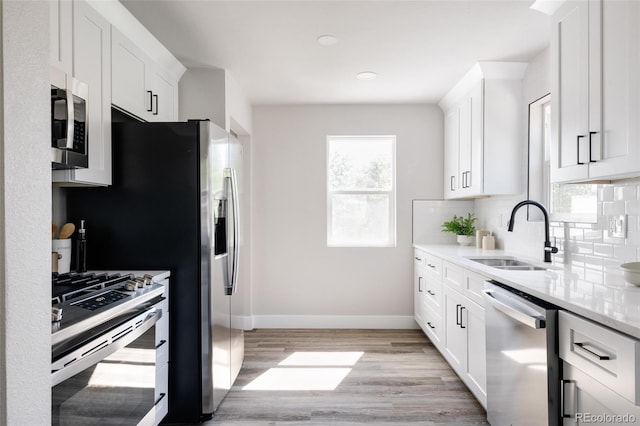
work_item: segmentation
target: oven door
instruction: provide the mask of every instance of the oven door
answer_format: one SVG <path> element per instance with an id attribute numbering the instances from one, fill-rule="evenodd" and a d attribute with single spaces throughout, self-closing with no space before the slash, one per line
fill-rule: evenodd
<path id="1" fill-rule="evenodd" d="M 118 325 L 110 324 L 101 326 L 85 335 L 54 349 L 52 369 L 52 425 L 131 425 L 155 423 L 156 339 L 156 324 L 163 312 L 154 305 L 135 312 L 130 312 L 120 317 Z"/>

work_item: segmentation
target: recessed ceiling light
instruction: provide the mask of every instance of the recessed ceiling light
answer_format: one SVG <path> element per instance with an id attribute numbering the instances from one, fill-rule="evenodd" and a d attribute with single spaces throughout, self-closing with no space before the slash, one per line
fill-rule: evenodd
<path id="1" fill-rule="evenodd" d="M 377 74 L 375 72 L 369 71 L 364 71 L 366 72 L 362 72 L 358 73 L 356 77 L 360 80 L 373 80 L 377 78 Z"/>
<path id="2" fill-rule="evenodd" d="M 328 46 L 335 45 L 338 41 L 339 40 L 335 37 L 330 35 L 323 35 L 319 37 L 318 37 L 317 41 L 320 45 L 324 46 Z"/>

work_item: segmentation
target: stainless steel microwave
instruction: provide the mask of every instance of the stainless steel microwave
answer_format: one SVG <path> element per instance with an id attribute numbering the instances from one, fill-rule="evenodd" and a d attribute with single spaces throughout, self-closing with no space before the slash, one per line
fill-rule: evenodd
<path id="1" fill-rule="evenodd" d="M 51 74 L 51 135 L 52 169 L 88 168 L 88 156 L 89 152 L 88 141 L 88 86 L 52 67 Z"/>

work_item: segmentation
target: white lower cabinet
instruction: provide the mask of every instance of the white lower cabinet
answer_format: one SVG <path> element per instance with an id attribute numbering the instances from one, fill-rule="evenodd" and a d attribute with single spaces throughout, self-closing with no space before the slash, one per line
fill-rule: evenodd
<path id="1" fill-rule="evenodd" d="M 564 361 L 563 366 L 563 379 L 562 384 L 563 404 L 562 408 L 563 426 L 574 426 L 586 424 L 599 426 L 627 424 L 636 424 L 640 419 L 640 408 L 596 380 L 588 374 Z"/>
<path id="2" fill-rule="evenodd" d="M 414 265 L 414 317 L 418 325 L 423 328 L 425 314 L 424 301 L 423 297 L 424 293 L 424 268 L 418 265 Z"/>
<path id="3" fill-rule="evenodd" d="M 423 331 L 437 348 L 441 350 L 442 342 L 441 318 L 442 316 L 442 286 L 441 273 L 442 263 L 440 259 L 432 255 L 415 249 L 414 260 L 414 317 L 417 323 Z"/>
<path id="4" fill-rule="evenodd" d="M 560 312 L 558 317 L 559 339 L 559 354 L 563 362 L 562 399 L 561 407 L 564 426 L 587 424 L 593 425 L 636 424 L 640 419 L 640 406 L 636 405 L 640 399 L 638 389 L 637 368 L 640 351 L 640 341 L 596 323 L 566 312 Z"/>
<path id="5" fill-rule="evenodd" d="M 484 308 L 452 288 L 445 285 L 444 292 L 444 307 L 445 311 L 443 328 L 444 332 L 444 349 L 443 354 L 452 367 L 482 405 L 486 408 L 486 370 L 485 313 Z"/>
<path id="6" fill-rule="evenodd" d="M 483 286 L 484 277 L 441 259 L 431 254 L 416 249 L 414 256 L 414 317 L 423 331 L 482 405 L 486 408 L 486 355 L 485 332 L 485 313 L 480 292 Z"/>

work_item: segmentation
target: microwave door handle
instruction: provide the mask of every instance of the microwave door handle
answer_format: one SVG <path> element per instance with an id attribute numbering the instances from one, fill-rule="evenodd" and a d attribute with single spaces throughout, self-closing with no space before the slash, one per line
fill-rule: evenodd
<path id="1" fill-rule="evenodd" d="M 74 96 L 72 88 L 67 87 L 66 92 L 67 118 L 66 149 L 73 149 L 75 120 L 74 113 Z M 69 86 L 69 84 L 66 85 Z"/>

